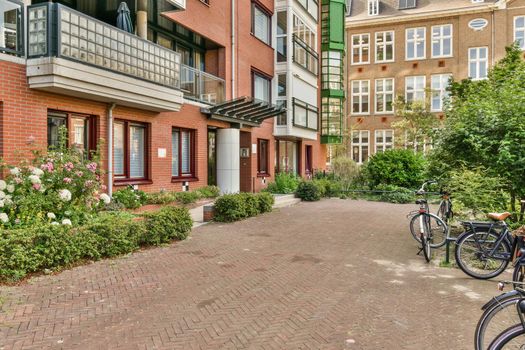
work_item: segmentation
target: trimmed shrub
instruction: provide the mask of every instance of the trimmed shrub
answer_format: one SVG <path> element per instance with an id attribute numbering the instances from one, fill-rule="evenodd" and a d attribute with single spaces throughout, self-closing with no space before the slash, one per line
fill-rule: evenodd
<path id="1" fill-rule="evenodd" d="M 323 179 L 319 179 L 317 180 L 313 180 L 313 181 L 319 188 L 321 197 L 339 197 L 341 193 L 342 189 L 342 186 L 340 182 L 335 180 Z"/>
<path id="2" fill-rule="evenodd" d="M 196 202 L 200 199 L 202 198 L 201 193 L 196 191 L 193 191 L 189 192 L 180 192 L 176 193 L 176 197 L 177 201 L 183 204 L 191 204 Z"/>
<path id="3" fill-rule="evenodd" d="M 215 186 L 206 186 L 196 190 L 196 192 L 199 192 L 202 198 L 215 198 L 220 196 L 220 191 L 219 187 Z"/>
<path id="4" fill-rule="evenodd" d="M 174 192 L 163 191 L 156 193 L 148 193 L 147 195 L 147 199 L 146 203 L 149 204 L 157 204 L 159 205 L 164 204 L 168 204 L 176 201 L 176 193 Z"/>
<path id="5" fill-rule="evenodd" d="M 174 239 L 181 240 L 186 239 L 192 228 L 193 222 L 189 213 L 188 209 L 184 208 L 169 207 L 165 207 L 156 212 L 144 214 L 145 235 L 142 238 L 142 244 L 155 245 L 166 243 Z"/>
<path id="6" fill-rule="evenodd" d="M 265 192 L 263 192 L 256 195 L 257 201 L 258 199 L 258 204 L 260 213 L 272 212 L 273 208 L 273 204 L 275 203 L 275 199 L 273 195 L 269 193 Z"/>
<path id="7" fill-rule="evenodd" d="M 113 199 L 117 202 L 121 204 L 128 209 L 136 209 L 146 203 L 148 198 L 145 192 L 139 190 L 135 190 L 131 187 L 127 187 L 124 189 L 120 190 L 113 193 Z"/>
<path id="8" fill-rule="evenodd" d="M 216 200 L 214 205 L 215 209 L 214 220 L 221 222 L 231 222 L 241 220 L 247 217 L 246 203 L 243 196 L 240 194 L 227 194 L 220 197 Z"/>
<path id="9" fill-rule="evenodd" d="M 363 167 L 364 176 L 371 188 L 375 188 L 381 184 L 386 185 L 391 185 L 408 188 L 414 188 L 419 186 L 424 180 L 425 161 L 421 154 L 415 153 L 411 150 L 395 149 L 376 154 L 370 158 L 367 164 Z"/>
<path id="10" fill-rule="evenodd" d="M 408 189 L 391 185 L 380 185 L 376 187 L 376 190 L 383 191 L 389 191 L 387 192 L 379 194 L 379 200 L 384 202 L 397 203 L 401 204 L 408 203 L 415 201 L 415 196 L 413 191 Z"/>
<path id="11" fill-rule="evenodd" d="M 259 200 L 258 200 L 257 196 L 251 193 L 243 193 L 239 194 L 243 197 L 243 200 L 245 204 L 246 217 L 251 217 L 256 216 L 261 213 L 260 212 Z"/>
<path id="12" fill-rule="evenodd" d="M 298 176 L 292 173 L 286 173 L 277 173 L 275 176 L 275 181 L 268 184 L 266 191 L 277 194 L 290 194 L 295 192 L 301 180 Z"/>
<path id="13" fill-rule="evenodd" d="M 297 197 L 305 201 L 316 201 L 320 200 L 324 193 L 324 189 L 315 181 L 320 181 L 318 180 L 314 181 L 302 181 L 299 185 L 296 192 Z"/>

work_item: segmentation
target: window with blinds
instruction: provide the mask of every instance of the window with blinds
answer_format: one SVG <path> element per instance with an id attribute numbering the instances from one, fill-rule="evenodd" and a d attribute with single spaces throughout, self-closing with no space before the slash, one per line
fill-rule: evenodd
<path id="1" fill-rule="evenodd" d="M 114 144 L 113 153 L 114 172 L 115 176 L 124 177 L 125 175 L 125 123 L 114 123 Z"/>
<path id="2" fill-rule="evenodd" d="M 130 152 L 129 156 L 130 160 L 130 178 L 145 178 L 145 127 L 136 125 L 131 125 L 129 129 L 130 135 Z"/>
<path id="3" fill-rule="evenodd" d="M 259 100 L 261 100 L 270 103 L 270 80 L 256 73 L 253 73 L 253 97 Z"/>
<path id="4" fill-rule="evenodd" d="M 173 129 L 172 134 L 172 177 L 179 178 L 195 177 L 194 164 L 195 155 L 193 154 L 194 146 L 195 131 L 186 129 Z"/>
<path id="5" fill-rule="evenodd" d="M 116 180 L 143 180 L 147 179 L 147 164 L 148 159 L 147 152 L 147 132 L 148 128 L 146 124 L 141 124 L 124 121 L 115 121 L 113 131 L 113 169 Z"/>
<path id="6" fill-rule="evenodd" d="M 257 5 L 258 4 L 252 3 L 252 31 L 253 35 L 265 43 L 269 45 L 270 43 L 270 16 Z"/>

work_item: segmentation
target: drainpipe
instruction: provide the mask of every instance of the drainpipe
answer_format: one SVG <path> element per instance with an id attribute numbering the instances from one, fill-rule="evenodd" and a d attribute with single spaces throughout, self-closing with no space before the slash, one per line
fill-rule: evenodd
<path id="1" fill-rule="evenodd" d="M 236 96 L 236 68 L 236 52 L 235 54 L 236 46 L 236 29 L 235 14 L 236 16 L 235 8 L 236 4 L 235 0 L 231 0 L 231 96 L 233 100 Z"/>
<path id="2" fill-rule="evenodd" d="M 113 103 L 108 106 L 107 121 L 108 139 L 107 143 L 108 147 L 107 150 L 108 156 L 107 154 L 108 159 L 107 180 L 107 188 L 108 194 L 111 198 L 113 191 L 113 110 L 117 104 Z"/>
<path id="3" fill-rule="evenodd" d="M 495 9 L 493 6 L 491 13 L 491 22 L 492 26 L 491 31 L 491 60 L 492 60 L 491 64 L 492 68 L 495 64 Z"/>
<path id="4" fill-rule="evenodd" d="M 136 13 L 137 17 L 136 22 L 137 20 L 137 35 L 143 39 L 147 39 L 147 18 L 148 4 L 148 0 L 137 0 L 137 11 Z"/>

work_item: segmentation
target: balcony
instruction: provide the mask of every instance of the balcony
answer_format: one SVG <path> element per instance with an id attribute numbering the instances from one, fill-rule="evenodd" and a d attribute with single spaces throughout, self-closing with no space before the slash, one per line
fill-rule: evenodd
<path id="1" fill-rule="evenodd" d="M 208 104 L 213 105 L 221 103 L 225 101 L 225 81 L 222 79 L 186 65 L 182 64 L 181 67 L 181 83 L 180 85 L 185 97 L 186 98 Z"/>
<path id="2" fill-rule="evenodd" d="M 293 61 L 311 73 L 316 76 L 318 75 L 318 54 L 306 43 L 294 34 L 293 37 Z"/>
<path id="3" fill-rule="evenodd" d="M 166 111 L 179 111 L 183 102 L 183 95 L 180 88 L 181 57 L 178 53 L 143 39 L 60 4 L 47 3 L 28 7 L 27 26 L 28 39 L 27 52 L 27 74 L 30 87 L 37 89 L 105 102 L 113 102 L 121 105 L 159 112 Z"/>

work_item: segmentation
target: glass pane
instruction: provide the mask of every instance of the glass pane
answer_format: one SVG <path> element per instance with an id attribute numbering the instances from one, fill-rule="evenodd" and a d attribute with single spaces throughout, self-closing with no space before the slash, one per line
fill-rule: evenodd
<path id="1" fill-rule="evenodd" d="M 177 130 L 172 132 L 172 176 L 179 176 L 179 131 Z"/>
<path id="2" fill-rule="evenodd" d="M 182 146 L 181 153 L 181 159 L 182 165 L 181 163 L 182 173 L 183 175 L 192 173 L 191 172 L 191 135 L 189 131 L 182 131 L 181 134 L 181 142 Z"/>
<path id="3" fill-rule="evenodd" d="M 145 128 L 140 126 L 130 126 L 130 141 L 130 178 L 145 178 L 145 166 L 144 162 L 145 150 Z"/>
<path id="4" fill-rule="evenodd" d="M 84 118 L 72 118 L 71 120 L 73 137 L 72 138 L 72 146 L 76 147 L 82 150 L 88 151 L 88 120 Z"/>
<path id="5" fill-rule="evenodd" d="M 265 43 L 269 43 L 269 19 L 267 15 L 254 5 L 253 21 L 253 27 L 254 35 Z"/>
<path id="6" fill-rule="evenodd" d="M 59 146 L 59 128 L 63 126 L 66 126 L 67 119 L 66 117 L 50 116 L 48 119 L 47 135 L 48 139 L 48 146 L 57 147 Z"/>
<path id="7" fill-rule="evenodd" d="M 114 156 L 113 154 L 114 162 L 114 171 L 115 175 L 123 175 L 125 170 L 124 171 L 125 158 L 124 154 L 125 144 L 125 138 L 124 123 L 114 123 Z"/>

